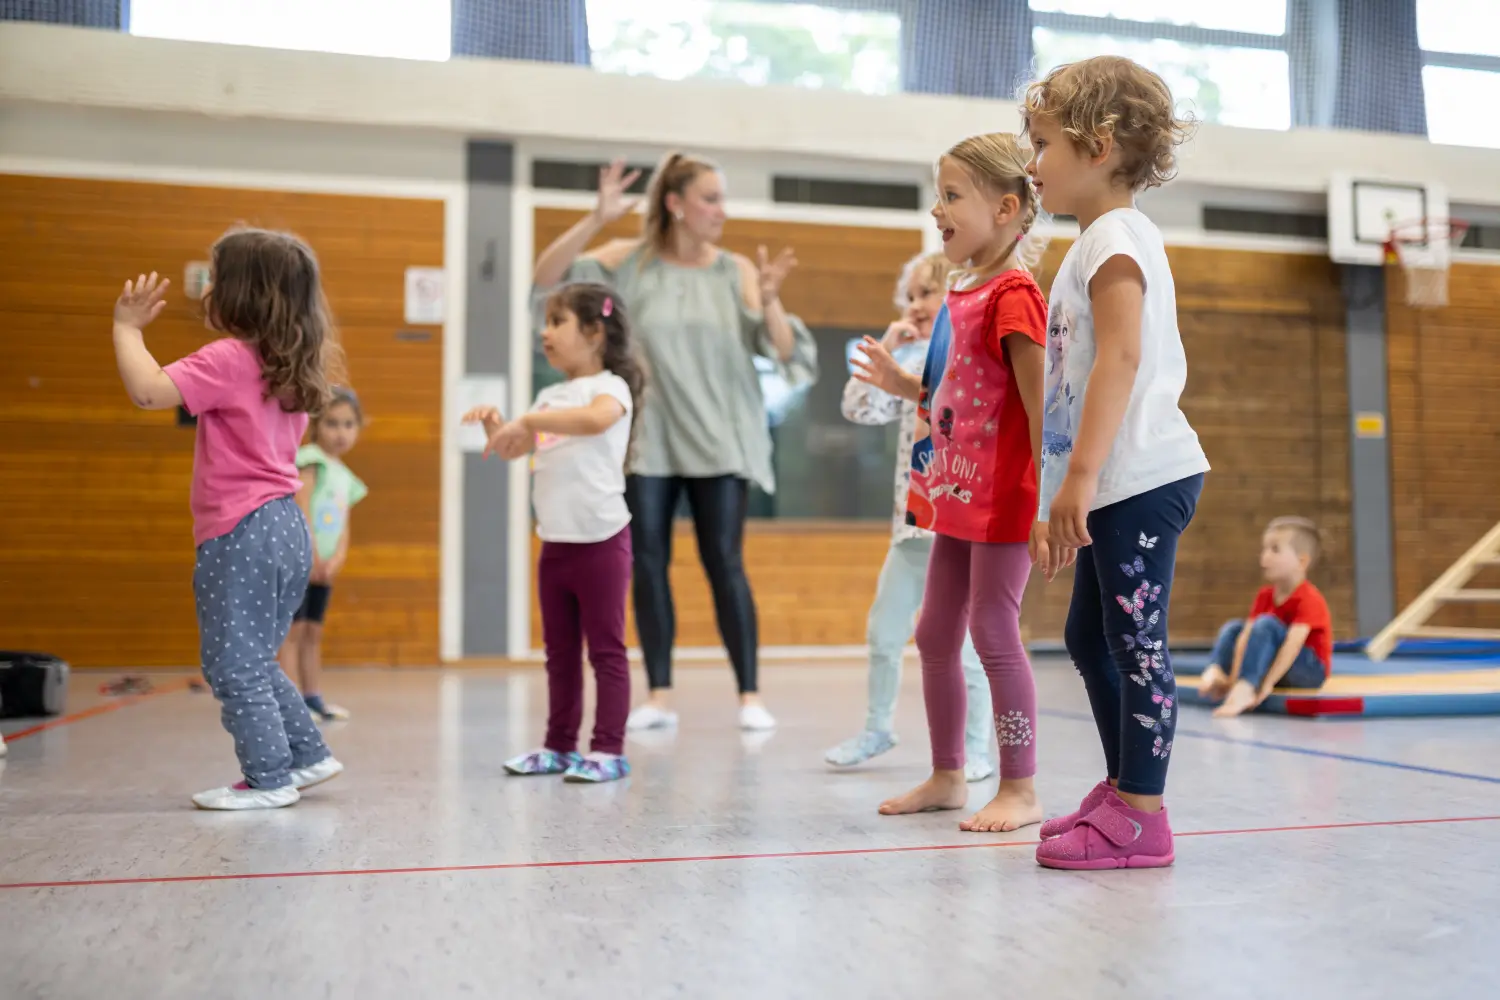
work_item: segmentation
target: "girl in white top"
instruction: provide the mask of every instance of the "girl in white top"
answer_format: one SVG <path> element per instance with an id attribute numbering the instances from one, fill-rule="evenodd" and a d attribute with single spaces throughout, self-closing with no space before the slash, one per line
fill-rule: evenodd
<path id="1" fill-rule="evenodd" d="M 617 293 L 602 284 L 576 283 L 563 286 L 548 297 L 542 343 L 548 362 L 568 379 L 543 390 L 528 413 L 507 423 L 494 407 L 478 407 L 465 415 L 464 423 L 482 423 L 488 437 L 486 452 L 510 460 L 532 455 L 533 506 L 542 543 L 538 579 L 549 689 L 549 716 L 543 748 L 507 761 L 506 770 L 517 775 L 562 774 L 567 781 L 598 782 L 622 779 L 631 771 L 622 751 L 630 700 L 630 680 L 625 641 L 625 612 L 632 567 L 630 516 L 625 503 L 625 470 L 645 379 Z M 596 679 L 598 705 L 590 754 L 577 753 L 583 706 L 582 651 L 586 643 Z"/>
<path id="2" fill-rule="evenodd" d="M 881 352 L 918 382 L 927 358 L 935 318 L 942 307 L 953 265 L 941 252 L 915 256 L 904 267 L 897 284 L 895 302 L 903 317 L 892 323 L 880 342 L 868 337 L 851 361 L 852 374 L 843 391 L 842 414 L 851 422 L 864 425 L 882 425 L 900 421 L 895 467 L 894 523 L 891 544 L 879 577 L 875 598 L 868 615 L 869 675 L 867 720 L 863 731 L 825 752 L 825 760 L 836 767 L 856 766 L 899 745 L 893 724 L 903 656 L 921 606 L 934 537 L 933 532 L 907 524 L 906 511 L 918 404 L 871 384 L 864 356 Z M 965 735 L 965 779 L 973 783 L 992 776 L 996 767 L 990 750 L 992 723 L 987 679 L 971 639 L 964 638 L 962 662 L 968 696 Z"/>
<path id="3" fill-rule="evenodd" d="M 1159 76 L 1125 58 L 1105 56 L 1059 67 L 1027 89 L 1023 113 L 1034 151 L 1029 170 L 1045 211 L 1076 216 L 1081 230 L 1051 286 L 1044 396 L 1043 467 L 1032 554 L 1051 577 L 1076 552 L 1077 565 L 1065 635 L 1067 649 L 1084 681 L 1105 755 L 1107 774 L 1072 814 L 1043 823 L 1037 859 L 1044 866 L 1068 869 L 1148 868 L 1172 864 L 1173 837 L 1162 798 L 1175 727 L 1175 683 L 1168 652 L 1167 617 L 1178 542 L 1193 516 L 1209 463 L 1179 403 L 1188 371 L 1177 319 L 1173 278 L 1160 231 L 1134 205 L 1135 194 L 1170 179 L 1187 124 L 1175 116 L 1171 93 Z"/>

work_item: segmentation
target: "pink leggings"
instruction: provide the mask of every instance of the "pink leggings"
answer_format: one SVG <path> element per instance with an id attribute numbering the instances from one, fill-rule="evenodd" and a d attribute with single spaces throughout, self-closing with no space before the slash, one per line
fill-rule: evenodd
<path id="1" fill-rule="evenodd" d="M 966 693 L 960 655 L 966 628 L 971 636 L 989 682 L 999 748 L 1000 777 L 1014 779 L 1034 776 L 1036 697 L 1034 679 L 1020 633 L 1020 604 L 1031 566 L 1026 543 L 998 544 L 969 542 L 939 535 L 934 541 L 916 639 L 923 670 L 923 687 L 935 770 L 959 770 L 965 765 L 964 736 L 966 713 Z"/>

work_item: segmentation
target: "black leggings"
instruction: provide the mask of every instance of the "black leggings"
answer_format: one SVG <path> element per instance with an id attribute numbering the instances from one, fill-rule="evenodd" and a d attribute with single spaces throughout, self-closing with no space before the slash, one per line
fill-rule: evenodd
<path id="1" fill-rule="evenodd" d="M 700 557 L 712 590 L 718 627 L 742 693 L 756 693 L 758 629 L 754 601 L 744 568 L 742 549 L 748 498 L 748 481 L 732 476 L 704 478 L 633 476 L 627 478 L 626 497 L 630 511 L 634 566 L 632 591 L 637 629 L 643 651 L 650 689 L 671 688 L 672 652 L 675 640 L 675 613 L 669 578 L 674 515 L 684 491 L 691 510 Z"/>

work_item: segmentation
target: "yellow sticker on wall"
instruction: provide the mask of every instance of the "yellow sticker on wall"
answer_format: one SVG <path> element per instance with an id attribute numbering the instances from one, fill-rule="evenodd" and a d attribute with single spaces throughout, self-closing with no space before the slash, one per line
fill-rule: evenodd
<path id="1" fill-rule="evenodd" d="M 1357 438 L 1376 439 L 1385 438 L 1385 419 L 1383 413 L 1366 411 L 1355 413 L 1355 433 Z"/>

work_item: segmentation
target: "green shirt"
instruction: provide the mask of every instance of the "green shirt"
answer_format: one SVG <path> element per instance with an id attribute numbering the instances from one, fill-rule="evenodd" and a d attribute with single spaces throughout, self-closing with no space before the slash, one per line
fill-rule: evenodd
<path id="1" fill-rule="evenodd" d="M 328 455 L 317 444 L 308 444 L 300 448 L 296 456 L 296 465 L 300 469 L 315 465 L 318 470 L 311 498 L 311 532 L 318 558 L 326 561 L 335 555 L 340 540 L 347 528 L 349 509 L 368 494 L 367 486 L 341 461 Z"/>

